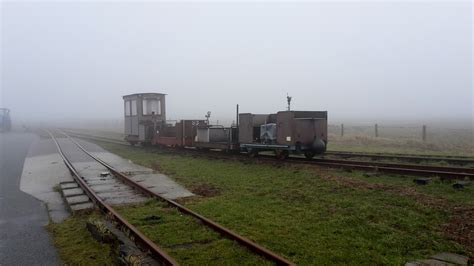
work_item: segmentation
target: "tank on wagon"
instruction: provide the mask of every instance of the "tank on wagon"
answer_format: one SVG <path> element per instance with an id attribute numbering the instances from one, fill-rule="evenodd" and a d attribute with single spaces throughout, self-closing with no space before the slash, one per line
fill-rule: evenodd
<path id="1" fill-rule="evenodd" d="M 304 154 L 307 158 L 311 158 L 326 151 L 327 137 L 327 111 L 282 111 L 275 114 L 255 114 L 245 113 L 239 114 L 239 140 L 241 149 L 246 151 L 252 156 L 256 156 L 259 152 L 266 151 L 273 151 L 278 157 L 283 159 L 288 157 L 290 153 L 299 154 Z"/>
<path id="2" fill-rule="evenodd" d="M 227 152 L 232 151 L 239 151 L 238 136 L 238 128 L 235 126 L 228 127 L 212 125 L 202 124 L 197 128 L 196 140 L 194 146 L 199 149 L 217 149 L 222 150 Z"/>
<path id="3" fill-rule="evenodd" d="M 150 144 L 157 130 L 158 131 L 162 129 L 166 121 L 165 94 L 157 93 L 137 93 L 135 94 L 127 95 L 123 96 L 124 104 L 124 114 L 125 118 L 124 120 L 125 140 L 131 144 L 134 145 L 139 143 L 145 145 Z"/>
<path id="4" fill-rule="evenodd" d="M 0 108 L 0 132 L 7 132 L 11 130 L 11 125 L 10 110 L 6 108 Z"/>

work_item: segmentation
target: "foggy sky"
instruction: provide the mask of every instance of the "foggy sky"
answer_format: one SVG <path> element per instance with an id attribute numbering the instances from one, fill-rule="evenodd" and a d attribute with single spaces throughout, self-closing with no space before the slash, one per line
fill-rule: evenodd
<path id="1" fill-rule="evenodd" d="M 210 109 L 214 118 L 232 120 L 235 116 L 235 104 L 240 103 L 241 112 L 268 113 L 285 109 L 287 92 L 293 97 L 292 108 L 299 110 L 328 110 L 330 119 L 441 119 L 473 117 L 472 56 L 472 2 L 406 2 L 381 2 L 229 3 L 108 2 L 30 3 L 1 2 L 1 84 L 0 105 L 11 108 L 15 118 L 41 120 L 51 119 L 120 118 L 123 114 L 122 95 L 140 92 L 159 92 L 167 94 L 167 113 L 169 119 L 200 118 Z"/>

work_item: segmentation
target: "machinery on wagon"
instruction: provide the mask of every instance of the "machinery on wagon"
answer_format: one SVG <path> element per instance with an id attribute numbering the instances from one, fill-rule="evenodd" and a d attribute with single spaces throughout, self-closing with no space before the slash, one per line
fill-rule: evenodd
<path id="1" fill-rule="evenodd" d="M 139 93 L 124 96 L 125 124 L 125 140 L 131 144 L 152 145 L 158 145 L 183 148 L 188 147 L 199 149 L 217 149 L 232 152 L 246 152 L 251 156 L 257 156 L 260 152 L 271 151 L 280 159 L 285 159 L 291 154 L 304 154 L 307 158 L 311 158 L 326 151 L 327 139 L 327 111 L 283 111 L 272 114 L 263 114 L 239 113 L 237 105 L 237 123 L 229 127 L 211 125 L 207 116 L 207 120 L 180 120 L 172 123 L 166 120 L 165 99 L 165 94 L 155 93 Z"/>
<path id="2" fill-rule="evenodd" d="M 6 108 L 0 108 L 0 132 L 7 132 L 11 130 L 11 125 L 10 110 Z"/>

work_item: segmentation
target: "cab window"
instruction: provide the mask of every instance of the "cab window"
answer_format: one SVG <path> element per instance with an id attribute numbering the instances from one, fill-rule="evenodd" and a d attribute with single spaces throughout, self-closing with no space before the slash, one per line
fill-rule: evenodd
<path id="1" fill-rule="evenodd" d="M 130 101 L 128 100 L 124 102 L 124 110 L 125 116 L 130 116 L 131 114 Z"/>
<path id="2" fill-rule="evenodd" d="M 157 99 L 143 99 L 143 115 L 152 115 L 153 113 L 157 115 L 161 115 L 161 101 Z"/>

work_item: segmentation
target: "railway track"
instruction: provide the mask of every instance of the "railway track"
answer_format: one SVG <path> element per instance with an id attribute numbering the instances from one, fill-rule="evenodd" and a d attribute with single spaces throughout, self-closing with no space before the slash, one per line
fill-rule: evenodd
<path id="1" fill-rule="evenodd" d="M 404 175 L 421 176 L 436 176 L 445 179 L 463 179 L 468 178 L 474 181 L 474 168 L 456 167 L 447 167 L 427 165 L 415 164 L 386 163 L 369 161 L 351 160 L 338 159 L 318 158 L 309 159 L 298 157 L 291 157 L 287 159 L 287 163 L 304 164 L 311 164 L 339 168 L 367 171 L 377 171 Z M 80 137 L 84 137 L 89 139 L 108 142 L 117 144 L 128 145 L 127 142 L 117 143 L 117 140 L 113 140 L 101 137 L 98 138 L 81 134 L 78 135 L 74 133 L 75 136 Z M 260 155 L 257 157 L 261 160 L 272 161 L 276 160 L 275 156 Z M 440 160 L 439 158 L 447 158 L 434 156 L 429 158 Z M 394 158 L 402 156 L 389 157 L 392 155 L 382 155 L 388 158 Z M 462 160 L 467 161 L 464 159 L 450 157 L 454 160 Z M 350 153 L 355 154 L 359 157 L 359 153 Z M 333 152 L 328 152 L 329 154 L 333 154 Z M 411 156 L 404 156 L 412 158 Z"/>
<path id="2" fill-rule="evenodd" d="M 196 219 L 206 226 L 219 233 L 223 236 L 236 242 L 250 250 L 252 252 L 267 259 L 278 265 L 293 265 L 295 264 L 286 259 L 261 246 L 242 236 L 191 210 L 172 200 L 163 197 L 129 178 L 99 158 L 90 153 L 81 145 L 77 141 L 70 137 L 67 133 L 60 131 L 63 135 L 85 154 L 109 170 L 112 175 L 141 194 L 151 198 L 154 198 L 166 203 L 170 206 L 175 208 L 182 213 L 190 216 Z M 92 189 L 74 167 L 71 161 L 66 156 L 56 138 L 50 131 L 47 131 L 50 136 L 53 140 L 64 162 L 73 174 L 76 181 L 85 192 L 97 208 L 120 225 L 119 227 L 131 235 L 137 244 L 142 248 L 150 253 L 152 257 L 165 265 L 178 265 L 175 259 L 171 257 L 161 248 L 140 232 L 138 229 L 128 222 Z"/>
<path id="3" fill-rule="evenodd" d="M 436 176 L 445 179 L 458 179 L 462 180 L 468 178 L 474 181 L 474 168 L 450 167 L 446 167 L 422 165 L 406 164 L 386 163 L 362 161 L 329 159 L 311 159 L 290 157 L 289 160 L 294 163 L 309 164 L 314 164 L 347 169 L 351 169 L 369 171 L 377 171 L 404 175 L 425 176 Z"/>
<path id="4" fill-rule="evenodd" d="M 405 154 L 392 154 L 370 153 L 351 152 L 337 151 L 327 151 L 324 155 L 335 156 L 346 159 L 349 158 L 368 158 L 373 160 L 386 159 L 392 160 L 394 159 L 402 161 L 412 162 L 416 163 L 425 162 L 440 162 L 442 161 L 454 165 L 459 165 L 474 164 L 474 160 L 472 157 L 462 156 L 450 156 L 432 155 L 430 156 L 426 155 L 420 156 L 422 155 Z"/>

